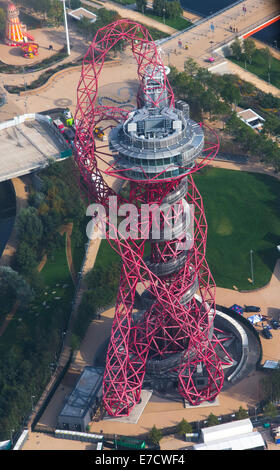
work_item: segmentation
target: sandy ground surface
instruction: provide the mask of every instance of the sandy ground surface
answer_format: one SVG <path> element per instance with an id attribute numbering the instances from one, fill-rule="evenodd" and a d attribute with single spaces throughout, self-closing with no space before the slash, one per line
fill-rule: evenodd
<path id="1" fill-rule="evenodd" d="M 215 18 L 215 35 L 213 39 L 210 30 L 210 25 L 206 22 L 179 36 L 168 41 L 161 46 L 163 62 L 167 65 L 168 63 L 177 66 L 179 70 L 183 69 L 184 60 L 188 57 L 192 57 L 202 65 L 208 67 L 209 65 L 203 58 L 208 57 L 209 40 L 213 40 L 213 46 L 223 40 L 231 39 L 232 33 L 228 30 L 229 22 L 234 26 L 232 19 L 244 26 L 252 23 L 253 19 L 257 21 L 269 15 L 278 8 L 274 0 L 258 0 L 257 4 L 255 0 L 246 0 L 247 14 L 242 16 L 240 12 L 241 6 L 236 6 Z M 40 112 L 54 107 L 67 106 L 74 112 L 77 104 L 77 88 L 82 70 L 79 68 L 70 74 L 58 77 L 50 86 L 31 95 L 20 96 L 7 94 L 8 103 L 0 108 L 0 120 L 3 121 L 15 115 L 25 112 Z M 123 54 L 120 58 L 120 63 L 105 66 L 100 78 L 99 87 L 110 84 L 114 82 L 125 83 L 136 79 L 136 69 L 134 59 L 129 54 Z M 225 72 L 236 73 L 246 80 L 250 81 L 262 90 L 278 96 L 279 90 L 232 63 L 223 60 L 226 64 Z M 65 43 L 64 32 L 60 27 L 54 30 L 35 30 L 42 45 L 42 50 L 47 54 L 51 53 L 43 48 L 48 46 L 50 39 L 56 51 Z M 70 58 L 65 59 L 65 61 L 73 60 L 86 51 L 88 45 L 75 29 L 70 28 L 70 41 L 73 45 Z M 29 83 L 38 77 L 39 72 L 24 74 L 0 74 L 0 84 L 20 84 Z M 0 45 L 3 60 L 23 60 L 25 64 L 28 59 L 18 58 L 10 55 L 8 46 Z M 183 44 L 187 42 L 189 46 L 188 52 L 178 47 L 178 38 Z M 136 12 L 125 9 L 126 13 L 132 20 Z M 110 2 L 106 2 L 107 7 Z"/>
<path id="2" fill-rule="evenodd" d="M 23 66 L 30 66 L 40 62 L 45 59 L 50 57 L 59 52 L 66 42 L 64 29 L 62 26 L 55 28 L 46 28 L 31 30 L 27 31 L 34 36 L 34 42 L 39 44 L 39 55 L 34 57 L 33 59 L 26 59 L 23 55 L 20 47 L 11 47 L 1 42 L 0 45 L 0 53 L 1 61 L 7 64 Z M 66 61 L 73 61 L 77 56 L 79 57 L 84 50 L 84 45 L 81 40 L 81 37 L 78 33 L 76 28 L 70 25 L 71 56 L 63 60 Z M 49 51 L 49 45 L 53 45 L 53 50 Z"/>
<path id="3" fill-rule="evenodd" d="M 158 427 L 177 424 L 183 417 L 189 421 L 200 419 L 206 419 L 211 411 L 217 415 L 236 411 L 241 406 L 252 406 L 261 398 L 258 384 L 262 374 L 258 372 L 252 372 L 247 378 L 229 390 L 220 394 L 217 406 L 185 409 L 181 401 L 177 402 L 172 402 L 156 397 L 151 399 L 139 421 L 136 425 L 106 421 L 92 424 L 92 430 L 108 432 L 118 432 L 122 434 L 135 434 L 148 431 L 155 423 Z M 102 314 L 101 320 L 94 320 L 89 328 L 73 366 L 62 382 L 41 421 L 46 425 L 55 425 L 57 416 L 62 407 L 67 394 L 71 391 L 78 377 L 77 372 L 86 365 L 92 364 L 96 352 L 110 332 L 114 308 Z M 26 98 L 14 97 L 15 108 L 24 109 L 26 99 L 28 111 L 41 111 L 57 106 L 64 100 L 64 106 L 69 106 L 74 112 L 76 104 L 76 89 L 80 74 L 77 70 L 70 75 L 58 80 L 46 91 Z M 266 288 L 257 292 L 244 293 L 223 289 L 217 289 L 217 302 L 227 306 L 236 303 L 256 304 L 262 306 L 262 312 L 273 316 L 278 314 L 279 301 L 277 295 L 279 276 L 279 264 L 270 283 Z M 134 63 L 128 57 L 124 63 L 110 67 L 105 66 L 100 84 L 100 89 L 111 86 L 112 80 L 116 85 L 116 92 L 120 88 L 119 83 L 126 84 L 129 80 L 135 85 L 136 72 Z M 56 440 L 52 443 L 45 434 L 32 433 L 24 448 L 42 449 L 51 448 L 55 445 L 59 448 L 72 448 L 77 445 L 87 446 L 89 445 L 68 441 Z M 264 348 L 264 358 L 280 359 L 279 342 L 279 333 L 273 331 L 273 340 L 262 340 Z M 194 43 L 189 55 L 196 49 L 198 57 L 201 50 L 197 45 L 209 40 L 209 32 L 197 31 L 196 35 L 200 36 L 199 44 L 194 37 Z M 274 2 L 263 1 L 263 17 L 268 15 L 268 10 Z M 255 8 L 252 1 L 246 0 L 247 10 Z M 175 65 L 182 67 L 182 56 Z M 0 78 L 2 81 L 7 78 L 2 74 Z M 237 9 L 236 22 L 240 13 Z M 177 61 L 177 55 L 171 58 Z M 217 39 L 219 28 L 216 27 Z M 171 40 L 168 46 L 173 45 Z M 225 35 L 225 29 L 221 26 Z M 232 16 L 232 27 L 234 25 Z"/>
<path id="4" fill-rule="evenodd" d="M 31 433 L 22 450 L 64 450 L 69 451 L 67 450 L 75 451 L 88 450 L 86 451 L 94 450 L 95 446 L 93 444 L 71 440 L 61 439 L 56 438 L 46 434 L 40 433 Z"/>

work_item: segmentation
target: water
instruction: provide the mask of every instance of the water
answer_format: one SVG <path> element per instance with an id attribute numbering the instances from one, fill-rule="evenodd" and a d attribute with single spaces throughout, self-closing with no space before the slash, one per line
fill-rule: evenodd
<path id="1" fill-rule="evenodd" d="M 12 231 L 15 219 L 16 207 L 16 200 L 12 185 L 10 181 L 0 183 L 0 258 L 1 256 Z"/>
<path id="2" fill-rule="evenodd" d="M 227 7 L 232 4 L 236 2 L 232 0 L 180 0 L 180 2 L 182 6 L 185 10 L 189 10 L 197 13 L 201 15 L 202 16 L 208 16 L 222 9 Z"/>
<path id="3" fill-rule="evenodd" d="M 252 37 L 257 39 L 273 47 L 278 47 L 276 48 L 280 49 L 280 21 L 277 21 L 271 25 L 252 36 Z"/>
<path id="4" fill-rule="evenodd" d="M 8 217 L 10 218 L 0 219 L 0 259 L 5 248 L 7 241 L 8 241 L 12 231 L 14 223 L 15 218 L 13 217 Z"/>

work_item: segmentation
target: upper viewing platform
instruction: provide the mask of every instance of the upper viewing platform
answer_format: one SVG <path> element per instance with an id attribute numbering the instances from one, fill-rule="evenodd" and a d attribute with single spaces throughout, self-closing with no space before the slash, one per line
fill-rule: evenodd
<path id="1" fill-rule="evenodd" d="M 110 148 L 114 154 L 116 165 L 125 170 L 126 177 L 137 180 L 161 179 L 169 179 L 188 174 L 189 169 L 193 167 L 204 146 L 204 136 L 201 127 L 189 118 L 189 107 L 185 102 L 178 101 L 175 108 L 162 107 L 161 109 L 144 107 L 131 113 L 125 122 L 112 129 L 109 136 Z"/>

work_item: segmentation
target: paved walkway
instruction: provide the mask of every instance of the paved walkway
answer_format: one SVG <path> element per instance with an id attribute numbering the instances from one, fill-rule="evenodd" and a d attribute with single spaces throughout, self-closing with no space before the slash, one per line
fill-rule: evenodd
<path id="1" fill-rule="evenodd" d="M 250 30 L 252 25 L 257 24 L 262 24 L 265 20 L 273 17 L 279 14 L 279 4 L 277 0 L 245 0 L 242 4 L 238 4 L 214 17 L 203 22 L 190 29 L 164 41 L 161 47 L 168 56 L 169 63 L 182 71 L 186 58 L 191 57 L 196 60 L 200 66 L 209 67 L 208 59 L 218 47 L 235 39 L 236 35 L 239 36 L 244 32 Z M 188 46 L 188 50 L 179 47 L 178 40 L 182 41 L 183 47 L 187 42 Z M 230 30 L 230 26 L 238 29 L 238 33 L 234 33 Z M 241 8 L 245 6 L 247 10 L 245 14 Z M 211 30 L 211 25 L 214 25 L 214 31 Z M 218 61 L 223 62 L 222 56 Z"/>
<path id="2" fill-rule="evenodd" d="M 66 225 L 61 226 L 59 232 L 62 236 L 65 232 L 66 234 L 66 255 L 69 271 L 72 278 L 73 284 L 75 285 L 77 281 L 77 276 L 73 262 L 72 255 L 71 237 L 73 228 L 73 222 L 71 222 Z"/>

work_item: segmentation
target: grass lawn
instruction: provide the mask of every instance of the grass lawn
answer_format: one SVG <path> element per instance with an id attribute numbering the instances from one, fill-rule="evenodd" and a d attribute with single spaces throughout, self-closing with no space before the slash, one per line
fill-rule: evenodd
<path id="1" fill-rule="evenodd" d="M 120 263 L 121 259 L 117 252 L 113 249 L 107 241 L 108 240 L 104 239 L 101 242 L 96 259 L 94 267 L 94 269 L 98 269 L 98 268 L 103 266 L 105 268 L 113 263 Z"/>
<path id="2" fill-rule="evenodd" d="M 177 30 L 183 30 L 192 26 L 191 22 L 181 17 L 176 17 L 178 18 L 166 18 L 165 20 L 165 24 L 168 26 L 173 28 Z M 164 21 L 163 17 L 155 15 L 151 11 L 153 10 L 147 10 L 151 13 L 145 13 L 145 17 L 146 16 L 150 18 L 163 24 L 164 24 Z"/>
<path id="3" fill-rule="evenodd" d="M 40 276 L 46 286 L 56 286 L 57 283 L 62 284 L 67 283 L 71 281 L 71 277 L 69 271 L 66 256 L 65 244 L 61 249 L 57 250 L 53 255 L 48 256 L 48 259 L 45 265 L 40 274 Z M 63 237 L 64 241 L 66 236 L 64 233 Z"/>
<path id="4" fill-rule="evenodd" d="M 264 286 L 269 281 L 277 259 L 276 245 L 280 242 L 280 181 L 266 175 L 213 168 L 209 167 L 203 170 L 193 178 L 203 199 L 208 226 L 208 235 L 206 257 L 215 280 L 217 286 L 229 288 L 235 285 L 240 289 L 247 290 Z M 248 280 L 251 276 L 250 255 L 250 250 L 253 250 L 254 288 Z"/>
<path id="5" fill-rule="evenodd" d="M 34 336 L 36 330 L 40 330 L 46 334 L 54 335 L 58 332 L 60 342 L 60 332 L 66 328 L 67 321 L 71 310 L 71 304 L 74 294 L 74 286 L 69 271 L 66 257 L 65 242 L 64 245 L 55 252 L 47 261 L 39 276 L 43 282 L 44 288 L 42 294 L 35 299 L 28 308 L 18 310 L 9 325 L 1 339 L 0 344 L 0 353 L 12 344 L 17 344 L 21 345 L 23 339 L 22 335 L 28 330 L 28 334 Z M 64 243 L 66 235 L 63 235 Z"/>
<path id="6" fill-rule="evenodd" d="M 71 246 L 72 256 L 74 267 L 77 274 L 80 270 L 85 254 L 85 245 L 88 241 L 86 233 L 86 227 L 88 222 L 88 218 L 86 216 L 79 224 L 75 222 L 74 223 L 71 238 Z"/>
<path id="7" fill-rule="evenodd" d="M 246 68 L 249 72 L 253 73 L 259 77 L 267 82 L 269 81 L 268 74 L 269 69 L 268 66 L 268 60 L 264 53 L 264 49 L 257 49 L 253 56 L 252 63 L 246 62 Z M 280 89 L 280 60 L 276 59 L 277 58 L 271 56 L 270 71 L 270 83 Z M 245 69 L 245 63 L 243 59 L 239 60 L 232 57 L 228 58 L 241 67 Z"/>
<path id="8" fill-rule="evenodd" d="M 240 289 L 247 290 L 264 286 L 269 281 L 277 259 L 276 245 L 280 243 L 280 181 L 266 175 L 219 169 L 209 167 L 202 170 L 193 178 L 203 198 L 208 226 L 206 257 L 216 284 L 220 287 L 231 288 L 235 285 Z M 102 240 L 95 265 L 95 269 L 102 265 L 106 266 L 121 259 L 118 254 L 111 248 L 106 240 Z M 253 250 L 254 287 L 247 279 L 251 277 L 250 250 Z"/>

